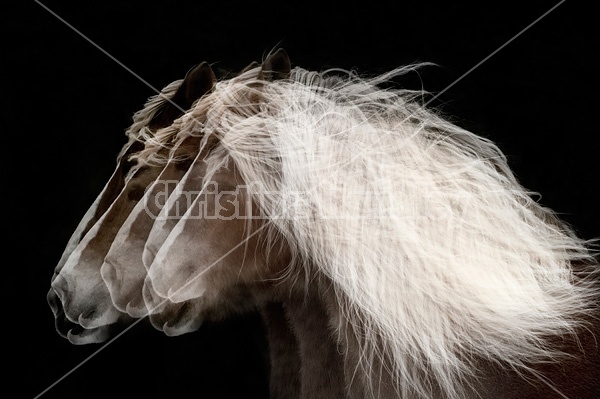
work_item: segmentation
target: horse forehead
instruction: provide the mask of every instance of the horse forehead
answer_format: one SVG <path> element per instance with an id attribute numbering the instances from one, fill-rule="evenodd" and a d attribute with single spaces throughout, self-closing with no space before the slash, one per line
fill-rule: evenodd
<path id="1" fill-rule="evenodd" d="M 167 204 L 168 199 L 176 190 L 176 188 L 181 181 L 179 177 L 184 172 L 176 170 L 176 166 L 172 165 L 164 169 L 170 169 L 165 173 L 161 173 L 157 179 L 151 183 L 144 195 L 135 205 L 119 229 L 116 236 L 115 241 L 123 242 L 127 240 L 134 234 L 149 233 L 163 209 Z"/>
<path id="2" fill-rule="evenodd" d="M 136 204 L 127 197 L 126 189 L 123 189 L 106 211 L 93 225 L 85 234 L 67 258 L 63 268 L 71 272 L 79 270 L 80 271 L 94 267 L 95 264 L 94 259 L 104 258 L 108 249 L 114 238 L 111 234 L 108 234 L 107 229 L 113 229 L 117 233 L 122 224 L 130 214 Z M 132 185 L 130 180 L 129 185 Z"/>

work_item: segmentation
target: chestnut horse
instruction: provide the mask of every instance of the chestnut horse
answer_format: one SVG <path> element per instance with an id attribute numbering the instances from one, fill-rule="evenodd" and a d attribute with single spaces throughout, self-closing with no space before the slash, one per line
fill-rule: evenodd
<path id="1" fill-rule="evenodd" d="M 221 320 L 228 312 L 221 314 L 220 309 L 230 309 L 233 303 L 239 303 L 238 311 L 255 309 L 255 305 L 245 287 L 228 291 L 228 306 L 213 306 L 213 312 L 206 312 L 206 302 L 197 312 L 195 301 L 184 303 L 151 303 L 151 293 L 143 285 L 146 273 L 141 258 L 144 240 L 155 220 L 152 214 L 168 204 L 157 204 L 162 200 L 172 200 L 169 196 L 173 187 L 180 191 L 187 185 L 196 182 L 184 162 L 172 162 L 166 165 L 138 166 L 129 158 L 155 141 L 157 132 L 170 126 L 198 99 L 213 89 L 216 78 L 210 66 L 205 62 L 191 69 L 183 80 L 178 80 L 166 86 L 160 94 L 150 98 L 143 109 L 134 115 L 134 124 L 127 130 L 128 142 L 119 155 L 117 168 L 104 189 L 90 208 L 71 237 L 52 278 L 52 286 L 48 294 L 48 301 L 54 313 L 59 334 L 75 344 L 101 343 L 108 339 L 116 327 L 122 327 L 140 317 L 148 316 L 153 326 L 169 335 L 178 335 L 196 330 L 204 320 Z M 296 351 L 296 341 L 288 326 L 280 303 L 269 302 L 261 310 L 269 340 L 271 374 L 270 379 L 271 397 L 292 398 L 298 393 L 298 359 Z M 198 138 L 190 137 L 178 150 L 184 157 L 197 148 Z M 255 68 L 258 63 L 252 63 L 246 68 Z M 178 209 L 183 209 L 178 202 Z"/>
<path id="2" fill-rule="evenodd" d="M 145 171 L 136 186 L 148 188 L 133 207 L 116 198 L 111 207 L 122 216 L 97 228 L 112 232 L 94 267 L 94 277 L 85 275 L 79 287 L 93 296 L 94 313 L 81 308 L 72 292 L 74 284 L 56 284 L 88 258 L 78 255 L 95 237 L 92 227 L 65 262 L 53 284 L 68 318 L 93 331 L 117 320 L 122 313 L 134 318 L 149 314 L 154 325 L 169 335 L 194 331 L 204 319 L 248 310 L 248 301 L 266 309 L 272 304 L 283 304 L 284 315 L 273 322 L 281 326 L 289 322 L 297 340 L 300 357 L 300 396 L 310 398 L 597 398 L 600 388 L 598 263 L 590 242 L 581 239 L 550 209 L 540 206 L 514 176 L 497 145 L 453 124 L 416 101 L 423 93 L 379 86 L 417 66 L 404 67 L 371 79 L 338 70 L 316 72 L 293 67 L 283 49 L 270 54 L 262 65 L 253 65 L 236 77 L 221 80 L 197 100 L 183 116 L 144 142 L 144 148 L 128 157 L 135 164 L 130 175 Z"/>

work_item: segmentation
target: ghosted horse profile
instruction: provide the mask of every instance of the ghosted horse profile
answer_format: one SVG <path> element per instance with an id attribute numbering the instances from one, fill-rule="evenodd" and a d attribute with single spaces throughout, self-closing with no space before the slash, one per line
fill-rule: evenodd
<path id="1" fill-rule="evenodd" d="M 598 265 L 590 243 L 580 239 L 554 212 L 539 205 L 513 175 L 500 149 L 493 143 L 451 123 L 415 101 L 424 93 L 379 87 L 415 67 L 404 67 L 370 80 L 341 70 L 317 72 L 292 67 L 286 54 L 279 49 L 261 66 L 250 67 L 234 78 L 219 81 L 174 122 L 145 140 L 143 148 L 127 157 L 135 164 L 132 170 L 150 173 L 139 185 L 147 188 L 136 207 L 112 204 L 125 215 L 113 229 L 115 238 L 91 280 L 104 282 L 103 295 L 95 295 L 95 286 L 80 281 L 81 290 L 89 288 L 97 309 L 114 306 L 118 315 L 134 318 L 149 314 L 154 325 L 169 335 L 195 330 L 204 317 L 246 311 L 243 298 L 250 294 L 254 304 L 282 303 L 298 344 L 302 398 L 596 398 L 599 391 Z M 69 316 L 71 287 L 55 283 L 69 274 L 65 265 L 52 284 L 70 320 L 93 330 L 116 321 L 118 317 L 98 317 L 95 324 L 75 312 Z M 74 269 L 81 261 L 76 248 L 65 263 Z M 172 321 L 172 308 L 186 317 Z M 159 192 L 169 199 L 156 207 Z M 176 189 L 168 189 L 165 180 L 173 181 Z"/>
<path id="2" fill-rule="evenodd" d="M 207 64 L 202 64 L 190 70 L 184 80 L 177 80 L 166 86 L 159 95 L 152 97 L 142 109 L 134 115 L 132 126 L 127 131 L 128 141 L 119 155 L 116 169 L 96 200 L 88 210 L 71 237 L 55 270 L 52 280 L 52 287 L 48 293 L 48 301 L 55 315 L 57 331 L 73 343 L 78 344 L 104 341 L 107 337 L 109 326 L 117 321 L 129 319 L 126 314 L 118 312 L 114 306 L 106 306 L 100 309 L 93 302 L 100 303 L 107 295 L 108 291 L 98 278 L 105 252 L 112 241 L 120 220 L 128 215 L 128 211 L 134 206 L 144 193 L 144 184 L 153 181 L 152 176 L 144 177 L 141 171 L 130 173 L 134 163 L 129 160 L 132 155 L 144 148 L 144 142 L 152 137 L 157 130 L 168 126 L 180 115 L 191 106 L 193 102 L 213 87 L 208 74 L 212 72 Z M 98 251 L 86 251 L 91 241 L 95 243 Z M 94 319 L 103 319 L 94 327 Z M 86 303 L 90 304 L 86 310 L 81 307 Z M 91 295 L 95 301 L 87 300 Z"/>
<path id="3" fill-rule="evenodd" d="M 254 303 L 245 286 L 223 291 L 211 307 L 201 299 L 178 303 L 156 300 L 153 291 L 144 286 L 146 271 L 142 261 L 145 239 L 156 220 L 151 213 L 161 211 L 155 204 L 170 193 L 176 182 L 176 190 L 188 192 L 198 186 L 198 178 L 203 172 L 202 162 L 191 162 L 188 156 L 198 149 L 199 138 L 191 136 L 170 150 L 171 163 L 153 165 L 140 165 L 131 160 L 136 153 L 155 142 L 155 134 L 176 122 L 178 130 L 182 123 L 176 120 L 198 99 L 213 89 L 216 78 L 208 63 L 203 63 L 191 69 L 183 80 L 178 80 L 166 86 L 159 95 L 151 97 L 143 109 L 134 115 L 134 124 L 127 130 L 128 141 L 118 158 L 117 168 L 102 192 L 88 211 L 73 234 L 55 270 L 47 298 L 56 318 L 56 327 L 59 334 L 75 344 L 101 343 L 109 337 L 114 328 L 149 314 L 152 325 L 169 335 L 178 335 L 196 330 L 204 320 L 222 319 L 237 304 L 236 312 L 254 309 Z M 271 355 L 271 397 L 292 398 L 297 394 L 298 363 L 295 339 L 288 327 L 280 304 L 269 301 L 262 309 Z M 170 219 L 166 219 L 157 225 L 162 233 L 168 231 Z M 184 210 L 183 205 L 176 202 L 177 210 Z M 164 157 L 164 148 L 155 154 Z M 220 306 L 221 299 L 228 302 L 227 306 Z M 258 63 L 252 63 L 246 68 L 255 68 Z M 270 68 L 268 59 L 264 66 Z"/>

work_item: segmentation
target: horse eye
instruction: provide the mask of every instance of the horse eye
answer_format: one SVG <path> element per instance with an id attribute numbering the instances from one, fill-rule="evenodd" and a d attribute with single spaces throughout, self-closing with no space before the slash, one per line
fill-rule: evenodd
<path id="1" fill-rule="evenodd" d="M 144 196 L 145 192 L 145 188 L 140 186 L 134 186 L 129 189 L 127 196 L 128 194 L 128 199 L 135 201 L 138 201 Z"/>
<path id="2" fill-rule="evenodd" d="M 183 171 L 187 171 L 191 166 L 193 162 L 193 159 L 189 158 L 189 159 L 182 160 L 182 161 L 175 164 L 175 168 L 178 170 Z"/>

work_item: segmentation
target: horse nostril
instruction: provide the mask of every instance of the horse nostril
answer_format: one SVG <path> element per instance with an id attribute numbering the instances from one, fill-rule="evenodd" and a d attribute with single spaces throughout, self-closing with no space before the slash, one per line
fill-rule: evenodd
<path id="1" fill-rule="evenodd" d="M 89 328 L 91 327 L 93 322 L 94 322 L 94 317 L 96 314 L 96 307 L 87 310 L 80 314 L 77 321 L 81 326 L 85 328 Z"/>
<path id="2" fill-rule="evenodd" d="M 68 283 L 66 279 L 62 276 L 58 275 L 51 284 L 51 286 L 54 291 L 62 303 L 64 303 L 66 295 L 68 291 Z"/>
<path id="3" fill-rule="evenodd" d="M 116 282 L 120 280 L 120 274 L 117 268 L 115 267 L 110 263 L 106 260 L 105 261 L 100 270 L 103 280 L 107 283 L 115 284 Z"/>
<path id="4" fill-rule="evenodd" d="M 80 315 L 79 318 L 82 319 L 88 320 L 92 318 L 96 312 L 96 310 L 97 309 L 94 308 L 90 309 Z"/>

